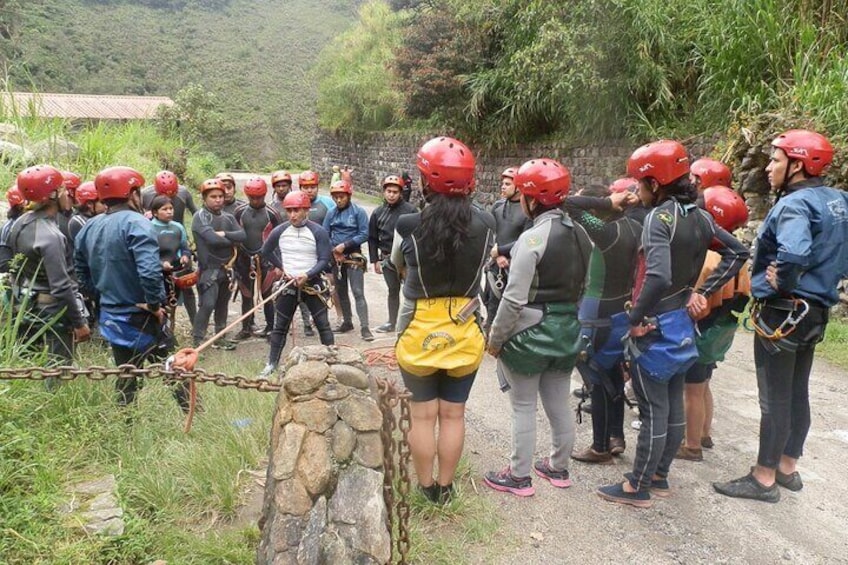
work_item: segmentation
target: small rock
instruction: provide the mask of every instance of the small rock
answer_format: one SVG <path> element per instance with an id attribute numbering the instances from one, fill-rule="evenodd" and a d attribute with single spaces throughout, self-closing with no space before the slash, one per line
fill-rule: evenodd
<path id="1" fill-rule="evenodd" d="M 375 401 L 369 396 L 358 394 L 348 397 L 336 405 L 339 417 L 357 431 L 375 431 L 381 429 L 382 425 L 382 415 Z"/>
<path id="2" fill-rule="evenodd" d="M 326 363 L 318 361 L 307 361 L 290 368 L 283 379 L 284 388 L 291 396 L 304 395 L 308 394 L 318 389 L 330 373 L 329 367 Z"/>
<path id="3" fill-rule="evenodd" d="M 339 384 L 335 382 L 331 382 L 331 376 L 327 381 L 315 394 L 315 396 L 323 400 L 334 401 L 346 398 L 350 393 L 349 387 L 343 386 L 339 386 Z"/>
<path id="4" fill-rule="evenodd" d="M 295 421 L 305 425 L 309 430 L 314 432 L 323 433 L 335 424 L 338 418 L 335 410 L 328 403 L 318 399 L 314 399 L 293 405 L 293 418 Z"/>
<path id="5" fill-rule="evenodd" d="M 303 443 L 303 448 L 297 462 L 297 469 L 299 478 L 308 492 L 314 496 L 324 491 L 330 481 L 332 469 L 328 440 L 322 435 L 314 433 L 309 433 Z"/>
<path id="6" fill-rule="evenodd" d="M 274 456 L 273 460 L 275 463 L 274 474 L 274 478 L 278 480 L 288 479 L 292 476 L 298 457 L 300 453 L 304 437 L 307 432 L 307 428 L 300 424 L 294 423 L 290 423 L 283 429 L 283 437 Z"/>
<path id="7" fill-rule="evenodd" d="M 381 468 L 383 461 L 383 447 L 381 438 L 379 432 L 371 432 L 369 433 L 360 433 L 357 437 L 356 447 L 353 454 L 355 461 L 363 466 L 376 469 Z"/>
<path id="8" fill-rule="evenodd" d="M 333 375 L 341 384 L 355 388 L 362 389 L 368 389 L 369 379 L 367 373 L 359 368 L 343 364 L 338 364 L 331 367 L 331 371 Z"/>
<path id="9" fill-rule="evenodd" d="M 337 421 L 333 428 L 332 437 L 332 453 L 337 462 L 345 462 L 351 457 L 356 443 L 356 434 L 352 428 L 343 421 Z"/>
<path id="10" fill-rule="evenodd" d="M 275 500 L 278 511 L 287 514 L 291 514 L 297 516 L 301 516 L 308 512 L 311 508 L 312 502 L 310 497 L 302 483 L 296 478 L 292 478 L 287 480 L 279 481 L 276 486 L 275 493 Z"/>

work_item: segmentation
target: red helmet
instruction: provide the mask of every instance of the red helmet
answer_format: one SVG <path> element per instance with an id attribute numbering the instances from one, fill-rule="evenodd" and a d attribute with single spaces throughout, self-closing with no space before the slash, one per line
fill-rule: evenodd
<path id="1" fill-rule="evenodd" d="M 154 188 L 157 194 L 167 196 L 171 198 L 177 195 L 179 184 L 176 175 L 172 172 L 165 170 L 158 172 L 154 180 Z"/>
<path id="2" fill-rule="evenodd" d="M 318 173 L 311 170 L 306 170 L 301 173 L 299 177 L 299 186 L 303 187 L 307 187 L 318 186 L 319 182 L 319 177 Z"/>
<path id="3" fill-rule="evenodd" d="M 385 177 L 382 183 L 382 187 L 384 188 L 389 185 L 395 185 L 399 187 L 403 187 L 405 183 L 399 176 L 395 175 L 390 175 Z"/>
<path id="4" fill-rule="evenodd" d="M 501 175 L 502 179 L 504 177 L 509 178 L 514 180 L 516 173 L 516 169 L 513 167 L 509 167 L 502 172 Z"/>
<path id="5" fill-rule="evenodd" d="M 24 204 L 26 201 L 22 193 L 16 184 L 13 184 L 6 193 L 6 198 L 9 206 L 12 207 L 18 206 Z"/>
<path id="6" fill-rule="evenodd" d="M 704 197 L 705 209 L 711 214 L 718 225 L 730 233 L 748 222 L 748 209 L 745 202 L 739 194 L 727 187 L 723 186 L 714 186 L 704 190 Z"/>
<path id="7" fill-rule="evenodd" d="M 229 173 L 227 173 L 221 172 L 223 173 L 218 173 L 215 177 L 215 179 L 217 179 L 223 183 L 223 182 L 227 181 L 231 183 L 235 186 L 235 179 L 233 175 Z"/>
<path id="8" fill-rule="evenodd" d="M 272 186 L 280 182 L 292 182 L 292 177 L 289 171 L 283 170 L 279 170 L 273 172 L 271 176 L 271 182 Z"/>
<path id="9" fill-rule="evenodd" d="M 635 192 L 638 188 L 638 180 L 630 177 L 624 177 L 616 180 L 610 185 L 608 189 L 611 194 L 625 192 Z"/>
<path id="10" fill-rule="evenodd" d="M 244 194 L 249 197 L 264 197 L 267 193 L 268 189 L 266 181 L 261 177 L 256 176 L 249 179 L 245 184 L 243 188 Z"/>
<path id="11" fill-rule="evenodd" d="M 76 191 L 75 197 L 77 202 L 81 206 L 98 200 L 99 196 L 94 181 L 86 181 L 80 185 Z"/>
<path id="12" fill-rule="evenodd" d="M 143 176 L 137 171 L 131 168 L 123 166 L 117 166 L 102 170 L 95 178 L 95 184 L 100 200 L 115 199 L 129 199 L 131 193 L 134 189 L 143 187 L 145 182 Z"/>
<path id="13" fill-rule="evenodd" d="M 330 194 L 337 193 L 344 193 L 349 195 L 352 194 L 352 188 L 350 183 L 346 180 L 340 180 L 333 182 L 330 188 Z"/>
<path id="14" fill-rule="evenodd" d="M 704 189 L 715 186 L 730 186 L 732 178 L 731 170 L 723 162 L 708 158 L 701 158 L 692 163 L 691 168 L 691 174 L 700 178 L 700 188 Z"/>
<path id="15" fill-rule="evenodd" d="M 224 190 L 223 184 L 221 182 L 217 177 L 212 179 L 208 179 L 202 182 L 200 186 L 200 191 L 202 196 L 205 196 L 206 193 L 212 190 L 219 190 L 223 192 Z"/>
<path id="16" fill-rule="evenodd" d="M 558 205 L 565 199 L 569 192 L 571 181 L 571 174 L 567 168 L 555 160 L 542 158 L 525 162 L 518 170 L 514 178 L 515 185 L 524 196 L 533 198 L 545 206 Z"/>
<path id="17" fill-rule="evenodd" d="M 73 197 L 77 188 L 81 185 L 82 180 L 81 180 L 80 176 L 73 172 L 69 171 L 62 171 L 63 183 L 69 194 Z"/>
<path id="18" fill-rule="evenodd" d="M 283 200 L 283 208 L 286 209 L 303 209 L 301 208 L 310 209 L 312 205 L 310 198 L 305 192 L 298 191 L 288 193 Z"/>
<path id="19" fill-rule="evenodd" d="M 189 267 L 178 271 L 172 274 L 174 284 L 177 288 L 182 289 L 190 288 L 196 285 L 199 279 L 199 273 L 195 270 Z"/>
<path id="20" fill-rule="evenodd" d="M 641 181 L 646 178 L 655 178 L 660 185 L 667 185 L 679 178 L 688 174 L 690 169 L 687 151 L 680 142 L 668 140 L 660 140 L 642 146 L 632 153 L 627 164 L 627 175 Z"/>
<path id="21" fill-rule="evenodd" d="M 64 179 L 62 173 L 53 167 L 48 165 L 38 165 L 22 170 L 17 177 L 17 185 L 23 196 L 27 200 L 31 202 L 41 202 L 47 200 L 53 193 L 63 186 Z"/>
<path id="22" fill-rule="evenodd" d="M 436 193 L 451 195 L 467 196 L 474 190 L 476 161 L 470 149 L 460 141 L 449 137 L 438 137 L 426 142 L 419 150 L 417 156 L 417 166 L 427 186 Z"/>
<path id="23" fill-rule="evenodd" d="M 807 130 L 790 130 L 781 134 L 772 141 L 772 146 L 782 149 L 790 159 L 796 159 L 802 161 L 807 174 L 811 176 L 819 176 L 830 164 L 833 157 L 833 148 L 828 139 L 818 133 Z"/>

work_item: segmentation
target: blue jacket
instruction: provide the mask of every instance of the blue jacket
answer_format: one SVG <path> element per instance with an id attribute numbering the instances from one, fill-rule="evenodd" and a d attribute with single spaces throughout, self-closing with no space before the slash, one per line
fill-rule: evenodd
<path id="1" fill-rule="evenodd" d="M 352 202 L 342 210 L 335 208 L 329 211 L 324 220 L 323 227 L 329 233 L 331 245 L 334 247 L 340 244 L 345 244 L 345 252 L 356 252 L 360 250 L 362 244 L 368 240 L 368 228 L 369 224 L 367 215 L 364 209 Z"/>
<path id="2" fill-rule="evenodd" d="M 822 178 L 812 178 L 791 186 L 789 193 L 781 198 L 769 212 L 759 230 L 752 268 L 752 295 L 758 299 L 795 296 L 810 299 L 824 306 L 830 307 L 838 302 L 837 282 L 848 274 L 848 194 L 822 185 Z M 766 269 L 772 262 L 776 262 L 778 271 L 777 290 L 771 287 L 765 279 Z"/>
<path id="3" fill-rule="evenodd" d="M 120 210 L 96 216 L 86 223 L 77 236 L 74 263 L 80 285 L 89 293 L 95 290 L 100 294 L 100 308 L 114 312 L 137 312 L 136 303 L 164 303 L 165 293 L 157 237 L 151 222 L 138 212 L 127 210 Z"/>

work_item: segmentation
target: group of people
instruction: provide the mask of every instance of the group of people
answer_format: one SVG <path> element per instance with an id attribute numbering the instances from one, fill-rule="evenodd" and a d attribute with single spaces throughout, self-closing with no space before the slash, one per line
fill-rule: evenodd
<path id="1" fill-rule="evenodd" d="M 11 272 L 9 300 L 28 312 L 24 333 L 41 336 L 51 354 L 69 361 L 74 343 L 87 340 L 95 318 L 117 364 L 140 364 L 170 346 L 165 313 L 182 301 L 191 319 L 195 347 L 205 339 L 211 316 L 217 333 L 227 325 L 227 306 L 234 292 L 241 295 L 245 319 L 236 340 L 256 335 L 269 338 L 270 352 L 261 378 L 275 373 L 296 311 L 300 307 L 305 331 L 331 346 L 335 333 L 353 331 L 351 291 L 363 340 L 372 341 L 363 277 L 370 263 L 387 284 L 389 319 L 375 330 L 398 333 L 395 350 L 402 379 L 412 395 L 409 442 L 421 493 L 436 504 L 449 500 L 465 437 L 465 405 L 486 351 L 497 360 L 496 376 L 512 407 L 512 449 L 508 466 L 483 476 L 490 488 L 520 496 L 533 496 L 532 473 L 560 488 L 571 486 L 570 459 L 603 465 L 624 452 L 624 382 L 631 381 L 642 420 L 631 470 L 620 483 L 598 487 L 597 494 L 610 501 L 644 508 L 670 493 L 669 473 L 674 457 L 700 461 L 703 449 L 712 447 L 709 378 L 731 345 L 737 317 L 752 296 L 751 317 L 757 332 L 754 348 L 762 416 L 757 464 L 740 479 L 713 484 L 722 495 L 777 502 L 780 486 L 797 492 L 804 485 L 796 468 L 810 424 L 808 385 L 815 345 L 822 339 L 839 280 L 848 273 L 848 198 L 821 178 L 834 154 L 828 139 L 812 131 L 791 130 L 775 138 L 767 174 L 778 199 L 759 230 L 754 255 L 730 233 L 748 221 L 744 200 L 730 188 L 731 171 L 721 162 L 703 158 L 691 164 L 686 149 L 677 141 L 661 140 L 639 147 L 626 162 L 627 176 L 606 187 L 594 186 L 573 190 L 569 168 L 553 159 L 536 158 L 502 172 L 501 199 L 488 212 L 472 202 L 477 164 L 471 150 L 459 140 L 441 136 L 422 145 L 416 159 L 425 206 L 420 211 L 403 197 L 409 182 L 392 174 L 382 181 L 384 203 L 369 215 L 353 199 L 349 177 L 332 181 L 329 197 L 318 195 L 319 174 L 304 170 L 294 191 L 288 171 L 271 174 L 271 194 L 263 177 L 250 178 L 243 187 L 246 202 L 236 198 L 235 178 L 225 173 L 201 183 L 199 210 L 174 174 L 163 170 L 147 188 L 141 173 L 126 167 L 105 168 L 89 184 L 45 164 L 23 170 L 9 194 L 10 220 L 0 232 L 0 271 Z M 569 405 L 571 372 L 576 367 L 590 390 L 593 444 L 575 450 L 575 430 Z M 534 461 L 538 397 L 551 427 L 550 455 Z M 121 404 L 133 402 L 138 383 L 129 378 L 117 384 Z M 338 327 L 331 328 L 328 309 L 334 289 L 340 310 Z M 265 299 L 263 330 L 248 315 Z M 186 209 L 192 212 L 193 250 L 183 223 Z M 186 407 L 186 390 L 179 386 L 173 391 L 182 408 Z M 49 320 L 53 331 L 38 331 Z"/>
<path id="2" fill-rule="evenodd" d="M 743 199 L 730 188 L 731 172 L 723 163 L 703 158 L 691 164 L 686 149 L 676 141 L 662 140 L 639 147 L 626 162 L 627 176 L 606 187 L 586 187 L 571 194 L 571 172 L 554 159 L 538 158 L 502 172 L 502 198 L 488 213 L 472 204 L 476 162 L 470 149 L 456 139 L 438 138 L 423 145 L 417 156 L 426 205 L 421 212 L 400 217 L 390 261 L 403 274 L 403 301 L 398 318 L 396 354 L 404 382 L 412 394 L 410 445 L 421 493 L 437 504 L 451 499 L 456 467 L 463 449 L 465 405 L 485 351 L 497 359 L 497 377 L 512 406 L 512 449 L 508 466 L 484 475 L 488 487 L 519 496 L 533 496 L 532 473 L 561 489 L 571 486 L 570 459 L 601 464 L 624 452 L 624 380 L 632 382 L 641 422 L 632 468 L 621 482 L 599 487 L 596 494 L 608 501 L 643 508 L 670 494 L 670 471 L 674 458 L 701 460 L 703 448 L 711 448 L 712 397 L 708 384 L 713 371 L 729 349 L 737 327 L 736 312 L 743 310 L 750 300 L 761 411 L 760 446 L 756 465 L 741 478 L 712 484 L 716 492 L 727 496 L 774 502 L 780 500 L 780 487 L 798 492 L 804 485 L 796 467 L 810 426 L 809 378 L 815 346 L 823 337 L 830 307 L 838 301 L 837 283 L 848 274 L 848 195 L 827 186 L 823 175 L 834 153 L 826 137 L 808 130 L 790 130 L 774 139 L 767 175 L 777 199 L 758 233 L 752 262 L 748 248 L 730 233 L 747 222 L 748 212 Z M 576 367 L 592 392 L 593 444 L 574 450 L 575 431 L 569 404 L 570 375 Z M 537 397 L 541 402 L 551 429 L 550 455 L 534 461 Z M 483 323 L 480 297 L 485 298 L 488 315 Z M 479 284 L 485 272 L 487 283 L 482 295 Z"/>

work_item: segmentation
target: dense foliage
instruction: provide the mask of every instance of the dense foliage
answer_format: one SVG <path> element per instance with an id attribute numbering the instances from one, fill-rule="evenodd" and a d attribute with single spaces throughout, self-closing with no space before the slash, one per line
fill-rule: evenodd
<path id="1" fill-rule="evenodd" d="M 372 4 L 392 8 L 400 22 L 408 18 L 412 26 L 395 30 L 403 39 L 393 55 L 394 80 L 388 87 L 404 92 L 404 106 L 393 115 L 407 127 L 422 119 L 428 126 L 438 125 L 490 144 L 558 136 L 582 138 L 721 132 L 737 118 L 769 112 L 794 116 L 836 136 L 848 117 L 848 61 L 842 55 L 848 35 L 848 0 L 576 0 L 568 3 L 541 0 L 432 0 L 426 1 L 372 0 Z M 322 122 L 350 129 L 361 128 L 364 122 L 356 115 L 345 118 L 333 112 L 333 103 L 324 99 L 320 107 Z M 368 43 L 369 28 L 359 24 L 354 32 L 362 43 Z M 321 99 L 334 96 L 332 91 L 321 89 Z M 347 101 L 353 109 L 360 104 L 355 98 Z M 336 80 L 330 73 L 321 79 Z"/>

